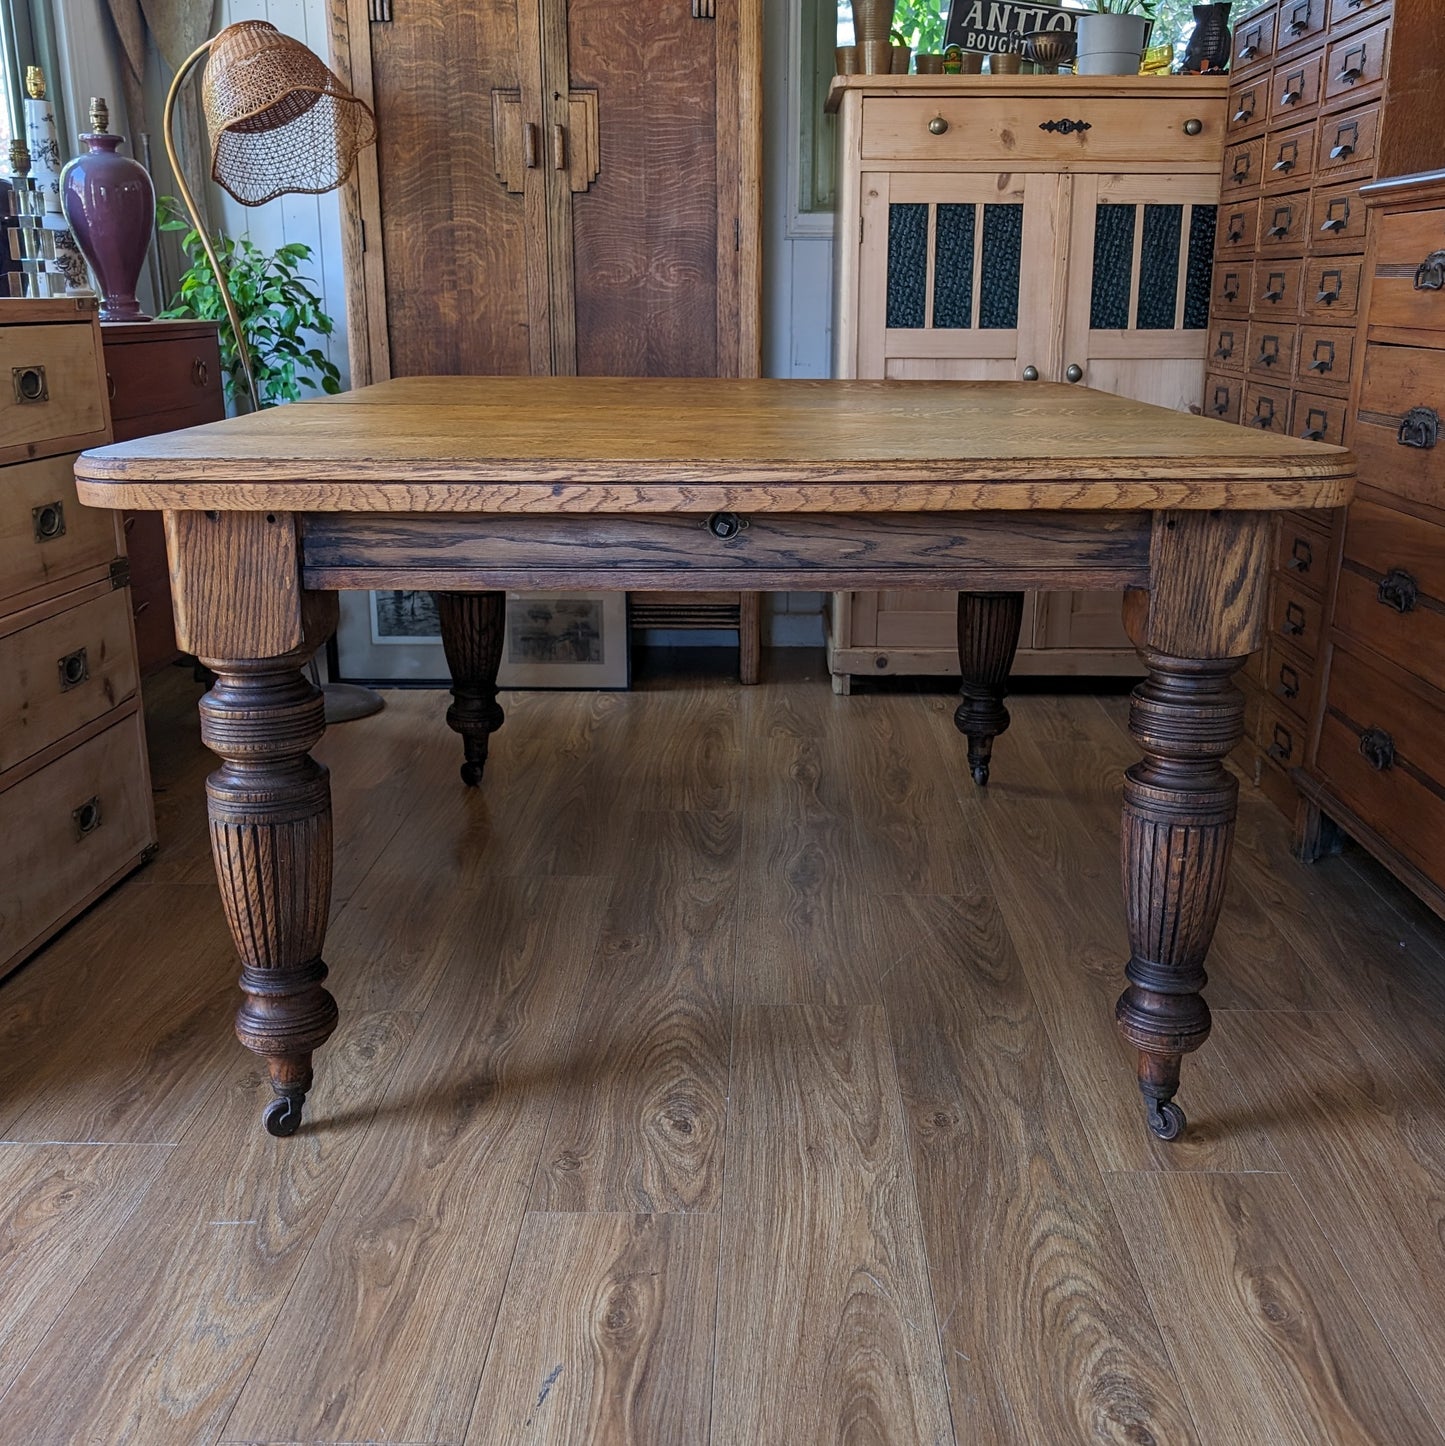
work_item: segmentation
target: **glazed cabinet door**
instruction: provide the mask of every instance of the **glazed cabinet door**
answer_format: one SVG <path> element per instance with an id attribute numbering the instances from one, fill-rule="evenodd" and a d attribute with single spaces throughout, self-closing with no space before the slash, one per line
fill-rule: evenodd
<path id="1" fill-rule="evenodd" d="M 1051 282 L 1060 248 L 1059 178 L 1053 176 L 876 172 L 862 176 L 862 233 L 859 277 L 856 376 L 867 378 L 990 380 L 1017 380 L 1030 365 L 1044 374 L 1052 365 Z"/>

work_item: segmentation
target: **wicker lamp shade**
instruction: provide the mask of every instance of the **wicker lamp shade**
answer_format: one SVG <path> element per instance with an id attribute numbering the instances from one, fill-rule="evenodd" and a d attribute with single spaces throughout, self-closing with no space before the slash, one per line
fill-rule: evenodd
<path id="1" fill-rule="evenodd" d="M 320 194 L 339 187 L 350 174 L 359 150 L 375 141 L 375 120 L 368 106 L 348 91 L 326 65 L 305 46 L 263 21 L 247 21 L 228 26 L 212 41 L 203 80 L 203 101 L 212 148 L 212 177 L 240 203 L 254 207 L 286 193 Z"/>

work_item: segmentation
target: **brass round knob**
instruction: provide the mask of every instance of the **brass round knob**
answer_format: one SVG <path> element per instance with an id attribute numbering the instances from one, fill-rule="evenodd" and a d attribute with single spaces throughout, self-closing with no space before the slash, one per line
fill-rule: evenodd
<path id="1" fill-rule="evenodd" d="M 949 122 L 942 115 L 937 115 L 928 122 L 928 128 L 931 133 L 937 136 L 941 136 L 947 132 L 949 128 Z"/>
<path id="2" fill-rule="evenodd" d="M 1185 121 L 1183 129 L 1188 136 L 1195 136 L 1201 134 L 1203 127 L 1202 121 L 1196 118 L 1192 118 Z"/>
<path id="3" fill-rule="evenodd" d="M 1083 378 L 1083 370 L 1078 364 L 1070 364 L 1065 371 L 1065 379 L 1070 383 L 1079 383 Z"/>
<path id="4" fill-rule="evenodd" d="M 1022 373 L 1022 380 L 1029 382 L 1033 382 L 1039 380 L 1040 373 L 1037 367 L 1030 365 L 1025 368 Z"/>

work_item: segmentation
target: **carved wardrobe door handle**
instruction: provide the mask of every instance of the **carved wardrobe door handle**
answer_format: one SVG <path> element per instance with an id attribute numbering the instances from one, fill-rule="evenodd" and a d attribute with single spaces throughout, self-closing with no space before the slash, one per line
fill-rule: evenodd
<path id="1" fill-rule="evenodd" d="M 1412 611 L 1416 604 L 1419 594 L 1419 584 L 1415 577 L 1404 569 L 1393 568 L 1386 573 L 1377 586 L 1377 596 L 1380 603 L 1402 614 Z"/>
<path id="2" fill-rule="evenodd" d="M 1414 280 L 1414 289 L 1420 291 L 1437 291 L 1445 289 L 1445 249 L 1431 253 L 1417 268 Z"/>
<path id="3" fill-rule="evenodd" d="M 1403 416 L 1398 432 L 1399 445 L 1424 450 L 1434 449 L 1438 441 L 1441 424 L 1440 416 L 1434 409 L 1426 407 L 1414 407 Z"/>
<path id="4" fill-rule="evenodd" d="M 1377 727 L 1368 727 L 1361 732 L 1359 747 L 1360 752 L 1376 771 L 1384 772 L 1391 768 L 1395 761 L 1395 746 L 1392 736 L 1386 731 Z"/>

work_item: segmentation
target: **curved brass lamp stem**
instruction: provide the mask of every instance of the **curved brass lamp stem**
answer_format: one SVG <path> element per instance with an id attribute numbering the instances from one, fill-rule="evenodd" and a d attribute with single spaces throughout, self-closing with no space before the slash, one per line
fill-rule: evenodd
<path id="1" fill-rule="evenodd" d="M 173 118 L 181 86 L 197 63 L 208 54 L 214 42 L 214 36 L 195 49 L 177 70 L 166 97 L 163 116 L 163 135 L 166 151 L 183 203 L 212 268 L 233 333 L 246 384 L 251 411 L 259 411 L 260 403 L 251 358 L 239 316 L 229 288 L 229 279 L 221 266 L 184 175 L 176 150 L 173 131 Z"/>

